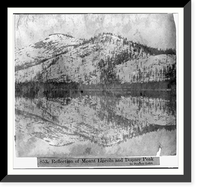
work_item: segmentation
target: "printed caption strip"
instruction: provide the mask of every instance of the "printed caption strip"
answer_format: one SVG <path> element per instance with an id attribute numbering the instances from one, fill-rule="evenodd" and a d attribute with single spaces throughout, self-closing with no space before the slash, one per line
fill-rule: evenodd
<path id="1" fill-rule="evenodd" d="M 37 158 L 37 163 L 38 167 L 84 167 L 107 166 L 149 166 L 160 165 L 160 157 L 144 157 L 124 158 L 39 158 L 41 157 Z"/>

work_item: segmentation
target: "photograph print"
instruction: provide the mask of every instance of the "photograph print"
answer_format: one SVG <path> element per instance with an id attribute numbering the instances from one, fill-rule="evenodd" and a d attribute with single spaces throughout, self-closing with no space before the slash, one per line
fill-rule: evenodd
<path id="1" fill-rule="evenodd" d="M 15 157 L 53 157 L 76 158 L 104 158 L 158 156 L 177 156 L 176 105 L 176 35 L 175 14 L 88 14 L 14 14 L 15 67 Z"/>

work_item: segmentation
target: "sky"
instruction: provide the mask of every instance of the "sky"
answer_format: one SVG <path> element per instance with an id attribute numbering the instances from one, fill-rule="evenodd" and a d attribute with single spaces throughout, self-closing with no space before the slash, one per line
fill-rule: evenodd
<path id="1" fill-rule="evenodd" d="M 15 24 L 15 38 L 16 48 L 22 48 L 38 41 L 46 38 L 49 34 L 58 33 L 70 34 L 76 38 L 83 38 L 87 39 L 99 33 L 106 32 L 110 32 L 117 35 L 120 35 L 130 40 L 144 44 L 148 46 L 164 49 L 169 48 L 176 49 L 176 29 L 173 14 L 22 14 L 14 16 Z"/>

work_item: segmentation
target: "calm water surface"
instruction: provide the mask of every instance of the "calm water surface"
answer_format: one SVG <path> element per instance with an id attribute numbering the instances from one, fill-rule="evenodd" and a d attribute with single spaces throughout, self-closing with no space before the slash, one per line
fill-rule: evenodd
<path id="1" fill-rule="evenodd" d="M 176 113 L 175 100 L 161 98 L 127 95 L 118 95 L 87 93 L 89 94 L 78 94 L 71 96 L 63 94 L 59 95 L 47 94 L 45 96 L 32 98 L 16 97 L 15 104 L 16 154 L 20 157 L 51 156 L 71 156 L 69 157 L 78 156 L 82 157 L 91 156 L 145 156 L 155 156 L 160 146 L 162 149 L 161 155 L 176 155 Z"/>

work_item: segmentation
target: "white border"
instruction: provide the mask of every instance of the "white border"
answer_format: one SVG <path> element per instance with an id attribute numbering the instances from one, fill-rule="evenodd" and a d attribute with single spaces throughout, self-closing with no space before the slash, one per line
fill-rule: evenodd
<path id="1" fill-rule="evenodd" d="M 183 81 L 183 8 L 8 8 L 8 174 L 49 174 L 55 175 L 62 174 L 118 174 L 124 175 L 127 174 L 146 174 L 144 175 L 153 174 L 166 175 L 168 174 L 179 175 L 183 174 L 183 122 Z M 13 13 L 176 13 L 177 15 L 177 58 L 177 125 L 177 149 L 178 153 L 176 157 L 161 157 L 161 165 L 170 167 L 169 162 L 171 160 L 173 164 L 178 165 L 178 169 L 122 169 L 55 169 L 36 169 L 36 158 L 16 158 L 14 154 L 14 143 L 13 139 L 14 135 L 14 78 L 14 21 Z M 13 169 L 18 166 L 19 159 L 21 164 L 23 164 L 20 169 Z M 30 168 L 28 169 L 22 169 L 24 168 Z"/>

